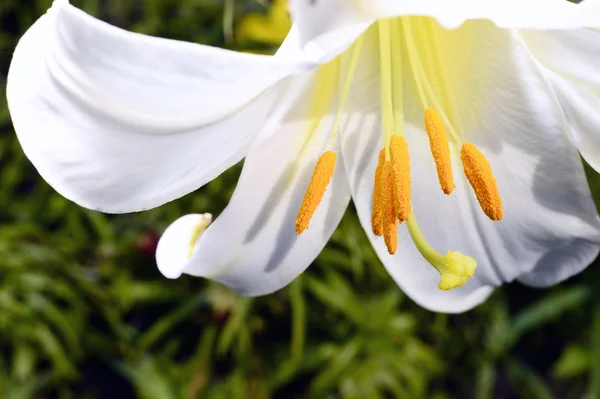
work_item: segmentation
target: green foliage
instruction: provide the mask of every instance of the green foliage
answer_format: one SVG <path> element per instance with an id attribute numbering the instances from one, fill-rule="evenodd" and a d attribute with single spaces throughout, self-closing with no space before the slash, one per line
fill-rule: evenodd
<path id="1" fill-rule="evenodd" d="M 197 211 L 221 212 L 234 188 L 239 168 L 230 171 L 197 192 L 162 207 L 141 214 L 109 216 L 85 210 L 60 197 L 38 175 L 22 153 L 11 126 L 5 98 L 0 96 L 0 337 L 0 397 L 8 399 L 137 397 L 141 399 L 211 398 L 430 398 L 559 398 L 600 397 L 600 300 L 594 288 L 600 281 L 595 265 L 562 286 L 538 291 L 511 284 L 498 291 L 487 303 L 464 315 L 433 314 L 420 308 L 404 296 L 382 267 L 366 239 L 354 211 L 350 210 L 329 244 L 309 270 L 286 289 L 264 298 L 244 299 L 219 285 L 190 277 L 167 281 L 156 270 L 153 253 L 159 233 L 181 214 Z M 265 4 L 252 0 L 104 0 L 73 0 L 74 4 L 114 24 L 143 33 L 239 49 L 268 52 L 269 46 L 258 42 L 235 43 L 235 27 L 248 12 L 265 13 Z M 0 78 L 5 75 L 17 39 L 50 4 L 50 0 L 4 0 L 0 1 Z M 589 174 L 594 191 L 600 188 L 597 175 Z"/>

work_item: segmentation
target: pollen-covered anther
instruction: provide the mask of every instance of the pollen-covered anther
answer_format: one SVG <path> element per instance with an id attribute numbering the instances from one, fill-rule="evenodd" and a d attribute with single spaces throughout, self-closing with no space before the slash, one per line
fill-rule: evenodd
<path id="1" fill-rule="evenodd" d="M 453 178 L 450 156 L 450 152 L 447 133 L 442 120 L 437 110 L 429 107 L 425 112 L 425 126 L 429 139 L 430 147 L 436 166 L 439 181 L 442 191 L 448 195 L 456 188 Z"/>
<path id="2" fill-rule="evenodd" d="M 450 290 L 463 285 L 473 276 L 478 263 L 471 257 L 465 255 L 458 251 L 448 251 L 445 257 L 445 266 L 440 270 L 441 278 L 437 288 L 444 290 Z"/>
<path id="3" fill-rule="evenodd" d="M 395 207 L 394 188 L 392 165 L 390 161 L 385 161 L 381 170 L 381 183 L 382 183 L 380 200 L 383 213 L 383 232 L 384 240 L 388 250 L 391 255 L 396 254 L 398 237 L 397 228 L 397 215 Z"/>
<path id="4" fill-rule="evenodd" d="M 312 218 L 318 206 L 322 200 L 327 188 L 334 173 L 337 157 L 335 152 L 327 151 L 320 156 L 315 166 L 312 178 L 307 189 L 301 206 L 298 212 L 296 223 L 296 234 L 300 234 L 307 229 Z"/>
<path id="5" fill-rule="evenodd" d="M 411 196 L 410 187 L 411 183 L 410 172 L 410 161 L 407 143 L 402 136 L 393 135 L 390 141 L 390 155 L 392 168 L 394 188 L 394 196 L 396 200 L 396 208 L 397 218 L 401 223 L 407 220 L 411 212 Z"/>
<path id="6" fill-rule="evenodd" d="M 383 236 L 383 204 L 381 196 L 382 196 L 382 180 L 381 178 L 383 165 L 385 161 L 385 149 L 382 149 L 379 154 L 378 163 L 375 173 L 374 182 L 373 199 L 372 212 L 372 216 L 371 220 L 373 233 L 378 236 Z"/>
<path id="7" fill-rule="evenodd" d="M 473 188 L 477 199 L 480 204 L 483 211 L 491 220 L 497 221 L 501 220 L 503 216 L 502 199 L 500 195 L 495 177 L 493 175 L 490 163 L 479 149 L 473 143 L 466 143 L 462 145 L 461 154 L 461 158 L 464 168 L 465 175 Z"/>

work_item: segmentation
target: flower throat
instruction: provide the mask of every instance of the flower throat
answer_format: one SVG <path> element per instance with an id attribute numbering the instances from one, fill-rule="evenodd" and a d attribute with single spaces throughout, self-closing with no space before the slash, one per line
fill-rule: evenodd
<path id="1" fill-rule="evenodd" d="M 443 290 L 448 290 L 465 284 L 474 273 L 477 264 L 474 259 L 459 252 L 448 250 L 445 255 L 438 252 L 428 243 L 420 229 L 411 205 L 411 181 L 409 147 L 404 136 L 404 123 L 403 58 L 405 56 L 424 111 L 424 127 L 427 135 L 441 190 L 445 195 L 451 195 L 455 187 L 451 155 L 460 149 L 460 160 L 465 174 L 484 213 L 493 221 L 500 221 L 503 216 L 502 201 L 490 163 L 485 156 L 474 144 L 462 141 L 450 120 L 430 82 L 417 47 L 416 32 L 427 38 L 425 47 L 439 58 L 440 50 L 437 28 L 433 21 L 420 17 L 404 17 L 377 21 L 381 91 L 381 131 L 383 147 L 379 152 L 378 161 L 374 176 L 371 227 L 374 234 L 383 238 L 389 254 L 395 255 L 398 245 L 398 226 L 406 221 L 409 234 L 420 254 L 439 272 L 441 277 L 438 287 Z M 350 62 L 340 96 L 340 101 L 328 149 L 318 160 L 298 214 L 295 233 L 300 234 L 308 228 L 310 221 L 323 197 L 334 173 L 337 157 L 332 149 L 340 124 L 364 42 L 363 34 L 348 51 Z M 321 67 L 319 73 L 327 73 L 327 68 L 334 68 L 339 73 L 339 57 L 335 60 Z M 451 91 L 446 89 L 446 100 L 451 101 Z M 322 108 L 318 114 L 325 115 L 326 109 Z M 415 19 L 418 25 L 415 29 L 412 25 Z M 323 103 L 322 98 L 314 100 Z"/>

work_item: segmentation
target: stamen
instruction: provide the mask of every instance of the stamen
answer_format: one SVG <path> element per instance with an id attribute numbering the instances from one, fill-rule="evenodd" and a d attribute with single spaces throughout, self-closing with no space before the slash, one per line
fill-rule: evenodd
<path id="1" fill-rule="evenodd" d="M 309 223 L 322 199 L 333 175 L 336 163 L 336 153 L 331 151 L 327 151 L 320 156 L 315 166 L 311 181 L 307 189 L 301 206 L 297 216 L 296 225 L 296 234 L 300 234 L 309 227 Z"/>
<path id="2" fill-rule="evenodd" d="M 331 61 L 320 66 L 317 71 L 313 86 L 312 94 L 309 102 L 310 104 L 308 111 L 306 128 L 305 128 L 296 158 L 299 159 L 305 155 L 307 151 L 317 145 L 316 142 L 320 136 L 316 133 L 322 122 L 324 117 L 328 115 L 334 103 L 340 71 L 340 56 Z M 290 175 L 293 177 L 296 170 Z"/>
<path id="3" fill-rule="evenodd" d="M 383 236 L 383 203 L 381 198 L 382 196 L 382 171 L 383 165 L 385 161 L 385 149 L 382 149 L 379 154 L 379 158 L 377 167 L 375 173 L 373 197 L 372 214 L 372 225 L 373 233 L 378 236 Z"/>
<path id="4" fill-rule="evenodd" d="M 415 82 L 422 104 L 425 109 L 429 108 L 423 85 L 421 69 L 423 68 L 419 61 L 419 56 L 413 37 L 409 18 L 404 18 L 402 21 L 403 35 L 406 42 L 409 64 L 413 72 Z"/>
<path id="5" fill-rule="evenodd" d="M 378 22 L 379 33 L 380 55 L 381 110 L 382 120 L 382 133 L 384 146 L 386 149 L 386 159 L 389 160 L 389 141 L 395 128 L 393 102 L 393 83 L 392 60 L 391 48 L 390 25 L 390 20 L 383 19 Z"/>
<path id="6" fill-rule="evenodd" d="M 188 245 L 188 259 L 192 258 L 196 242 L 201 234 L 205 231 L 212 221 L 212 214 L 208 213 L 204 213 L 201 217 L 194 229 L 190 237 L 190 241 Z"/>
<path id="7" fill-rule="evenodd" d="M 461 143 L 460 139 L 453 126 L 461 127 L 460 118 L 460 114 L 456 112 L 456 106 L 457 104 L 454 92 L 450 86 L 450 80 L 448 76 L 447 69 L 442 67 L 437 75 L 439 80 L 437 86 L 441 88 L 443 101 L 446 105 L 448 113 L 448 117 L 441 116 L 449 127 L 450 134 L 456 142 Z M 436 22 L 430 20 L 428 24 L 429 26 L 429 35 L 431 46 L 427 46 L 433 50 L 433 62 L 440 65 L 442 64 L 445 58 L 442 52 L 442 44 L 440 41 L 439 33 L 443 30 Z M 454 122 L 454 124 L 449 124 L 449 116 Z"/>
<path id="8" fill-rule="evenodd" d="M 395 134 L 403 135 L 404 129 L 404 97 L 403 82 L 404 78 L 403 73 L 403 62 L 402 57 L 403 51 L 401 39 L 402 35 L 400 26 L 401 22 L 399 18 L 392 20 L 390 30 L 391 39 L 392 83 L 392 90 L 395 130 Z"/>
<path id="9" fill-rule="evenodd" d="M 502 200 L 498 189 L 496 180 L 493 175 L 490 163 L 477 147 L 471 143 L 464 143 L 461 149 L 461 158 L 464 168 L 465 174 L 474 191 L 483 211 L 491 220 L 498 221 L 502 219 L 503 215 Z"/>
<path id="10" fill-rule="evenodd" d="M 436 109 L 428 108 L 425 112 L 425 125 L 429 140 L 431 150 L 436 166 L 439 181 L 442 191 L 447 195 L 451 194 L 455 187 L 453 179 L 447 133 L 440 116 Z"/>
<path id="11" fill-rule="evenodd" d="M 442 290 L 449 290 L 463 285 L 473 276 L 478 263 L 471 257 L 465 255 L 458 251 L 448 251 L 445 256 L 437 252 L 426 240 L 419 227 L 413 212 L 407 222 L 408 229 L 412 239 L 416 247 L 423 257 L 439 272 L 441 277 L 438 288 Z"/>
<path id="12" fill-rule="evenodd" d="M 421 61 L 421 57 L 417 49 L 416 40 L 413 36 L 413 31 L 411 27 L 410 18 L 403 19 L 404 37 L 406 41 L 409 61 L 414 75 L 416 86 L 424 109 L 432 108 L 428 105 L 430 100 L 433 108 L 439 110 L 439 116 L 446 125 L 453 140 L 457 143 L 463 143 L 453 126 L 453 125 L 441 106 L 441 103 L 428 78 L 427 73 Z"/>
<path id="13" fill-rule="evenodd" d="M 328 148 L 331 149 L 337 136 L 340 127 L 344 109 L 348 98 L 359 60 L 364 41 L 364 34 L 357 39 L 352 48 L 349 65 L 340 99 L 340 104 L 337 112 L 335 121 L 332 129 L 332 133 Z"/>
<path id="14" fill-rule="evenodd" d="M 393 175 L 391 162 L 385 161 L 382 167 L 381 171 L 382 189 L 381 198 L 383 213 L 383 232 L 385 243 L 390 254 L 394 255 L 397 249 L 397 241 L 398 237 L 397 232 L 397 215 L 395 207 Z"/>
<path id="15" fill-rule="evenodd" d="M 400 136 L 395 135 L 391 137 L 390 146 L 390 154 L 393 176 L 394 190 L 394 194 L 396 201 L 396 206 L 397 218 L 401 223 L 407 220 L 411 211 L 411 205 L 410 184 L 411 184 L 408 146 L 404 138 Z"/>

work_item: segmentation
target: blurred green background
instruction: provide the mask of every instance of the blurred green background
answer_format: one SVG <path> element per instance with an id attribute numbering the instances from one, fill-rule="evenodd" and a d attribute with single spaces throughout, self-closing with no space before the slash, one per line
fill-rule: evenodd
<path id="1" fill-rule="evenodd" d="M 349 211 L 331 241 L 308 272 L 284 290 L 269 296 L 255 299 L 241 298 L 222 286 L 190 277 L 166 281 L 157 270 L 153 255 L 159 235 L 168 224 L 184 213 L 207 211 L 219 215 L 235 187 L 239 166 L 196 192 L 160 208 L 139 214 L 111 216 L 82 209 L 59 196 L 42 180 L 24 156 L 12 129 L 4 95 L 0 101 L 0 399 L 54 398 L 139 398 L 143 399 L 250 398 L 600 398 L 600 276 L 597 264 L 560 286 L 547 290 L 535 290 L 515 284 L 500 288 L 485 304 L 466 314 L 453 316 L 426 312 L 406 298 L 385 271 L 369 245 L 353 210 Z M 138 32 L 247 51 L 270 52 L 281 41 L 290 25 L 282 1 L 234 0 L 72 0 L 75 5 L 111 23 Z M 0 0 L 0 82 L 3 86 L 13 50 L 21 34 L 50 6 L 51 0 Z M 596 174 L 589 173 L 594 192 L 600 188 Z"/>

